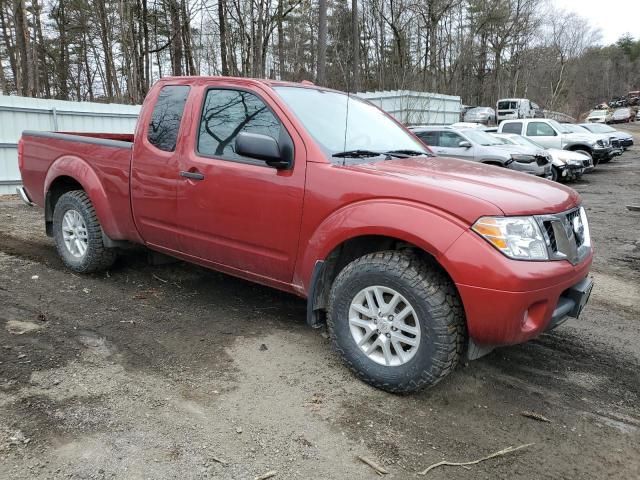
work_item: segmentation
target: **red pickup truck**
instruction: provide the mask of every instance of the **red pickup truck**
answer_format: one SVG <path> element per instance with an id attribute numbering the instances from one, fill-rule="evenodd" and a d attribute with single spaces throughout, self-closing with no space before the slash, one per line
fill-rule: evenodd
<path id="1" fill-rule="evenodd" d="M 44 207 L 47 233 L 53 237 L 64 263 L 75 272 L 88 272 L 109 268 L 120 248 L 134 244 L 307 298 L 307 322 L 314 328 L 326 323 L 335 347 L 349 367 L 366 382 L 392 392 L 409 392 L 435 383 L 453 370 L 461 357 L 477 358 L 497 346 L 524 342 L 581 313 L 593 286 L 588 274 L 593 256 L 587 219 L 578 194 L 565 186 L 497 167 L 434 156 L 411 132 L 373 105 L 343 93 L 306 84 L 236 78 L 182 77 L 161 79 L 145 100 L 134 135 L 24 132 L 19 144 L 19 164 L 24 186 L 18 190 L 24 201 Z"/>

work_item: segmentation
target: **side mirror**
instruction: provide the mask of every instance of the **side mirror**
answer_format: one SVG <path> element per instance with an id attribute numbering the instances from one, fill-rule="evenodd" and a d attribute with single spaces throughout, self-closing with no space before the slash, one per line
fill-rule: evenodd
<path id="1" fill-rule="evenodd" d="M 467 141 L 464 140 L 459 142 L 458 147 L 463 148 L 471 148 L 472 144 L 468 141 Z"/>
<path id="2" fill-rule="evenodd" d="M 235 145 L 235 152 L 240 155 L 264 161 L 268 165 L 278 169 L 285 169 L 290 168 L 291 162 L 285 159 L 281 152 L 277 141 L 273 138 L 269 136 L 261 134 L 246 132 L 241 132 L 236 136 Z"/>

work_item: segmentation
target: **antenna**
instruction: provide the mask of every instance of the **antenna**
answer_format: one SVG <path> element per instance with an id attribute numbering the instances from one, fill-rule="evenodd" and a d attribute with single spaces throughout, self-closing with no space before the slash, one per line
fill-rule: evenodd
<path id="1" fill-rule="evenodd" d="M 347 101 L 345 119 L 345 125 L 344 140 L 343 151 L 347 150 L 346 146 L 347 142 L 348 122 L 349 113 L 350 95 L 350 77 L 351 76 L 347 75 Z M 346 164 L 346 156 L 343 156 L 343 166 L 347 165 Z"/>

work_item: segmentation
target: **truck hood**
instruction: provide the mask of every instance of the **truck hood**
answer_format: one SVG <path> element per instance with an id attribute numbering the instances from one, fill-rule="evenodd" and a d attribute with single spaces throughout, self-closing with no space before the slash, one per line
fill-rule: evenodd
<path id="1" fill-rule="evenodd" d="M 590 145 L 595 143 L 598 139 L 602 139 L 601 138 L 600 134 L 592 134 L 584 133 L 586 134 L 578 133 L 565 133 L 567 134 L 562 134 L 562 138 L 565 143 L 585 143 Z"/>
<path id="2" fill-rule="evenodd" d="M 473 197 L 494 205 L 506 215 L 526 215 L 562 212 L 580 204 L 579 195 L 574 190 L 554 182 L 504 168 L 482 164 L 477 162 L 437 157 L 413 157 L 406 159 L 400 159 L 358 164 L 348 168 L 371 174 L 386 176 L 426 187 L 427 195 L 423 198 L 412 199 L 429 203 L 438 190 L 445 190 L 469 197 Z M 447 205 L 443 207 L 462 218 L 466 215 L 455 212 L 456 205 Z"/>

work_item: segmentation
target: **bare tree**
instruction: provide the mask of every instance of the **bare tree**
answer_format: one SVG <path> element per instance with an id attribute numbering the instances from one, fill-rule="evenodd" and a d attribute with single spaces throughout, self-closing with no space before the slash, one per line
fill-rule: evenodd
<path id="1" fill-rule="evenodd" d="M 317 76 L 317 83 L 320 85 L 325 85 L 326 81 L 326 63 L 327 41 L 327 0 L 319 0 L 318 33 Z"/>

